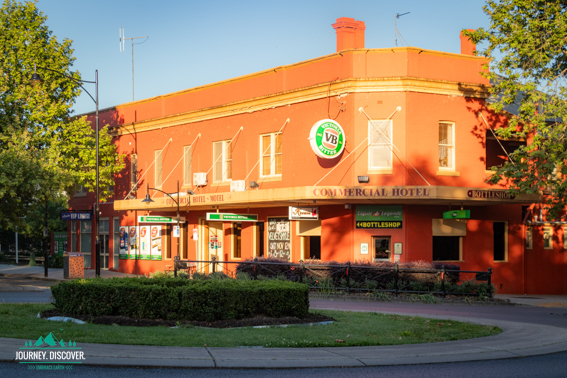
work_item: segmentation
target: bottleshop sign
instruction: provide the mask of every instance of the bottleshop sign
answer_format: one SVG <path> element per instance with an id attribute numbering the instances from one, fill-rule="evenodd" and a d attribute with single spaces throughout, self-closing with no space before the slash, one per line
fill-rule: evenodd
<path id="1" fill-rule="evenodd" d="M 207 213 L 205 218 L 209 221 L 219 221 L 242 222 L 254 222 L 258 221 L 258 214 L 244 214 L 222 213 Z"/>
<path id="2" fill-rule="evenodd" d="M 317 156 L 326 159 L 332 159 L 340 155 L 344 149 L 345 139 L 345 135 L 343 129 L 335 120 L 325 119 L 315 123 L 311 129 L 309 137 L 311 148 Z"/>
<path id="3" fill-rule="evenodd" d="M 177 223 L 177 217 L 173 217 L 153 216 L 138 216 L 138 222 L 141 223 Z M 185 217 L 180 217 L 180 222 L 184 223 L 185 221 Z"/>
<path id="4" fill-rule="evenodd" d="M 494 199 L 508 199 L 512 200 L 515 199 L 515 195 L 510 193 L 511 192 L 500 190 L 502 191 L 494 190 L 468 190 L 467 194 L 469 198 Z"/>
<path id="5" fill-rule="evenodd" d="M 355 216 L 356 228 L 365 229 L 383 229 L 387 228 L 391 229 L 402 228 L 403 213 L 402 206 L 398 205 L 388 206 L 379 206 L 361 205 L 356 207 L 356 214 Z"/>

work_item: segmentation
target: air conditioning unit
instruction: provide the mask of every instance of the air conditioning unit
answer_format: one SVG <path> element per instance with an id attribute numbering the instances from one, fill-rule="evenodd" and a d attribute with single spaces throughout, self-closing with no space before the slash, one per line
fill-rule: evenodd
<path id="1" fill-rule="evenodd" d="M 198 173 L 194 173 L 193 176 L 193 184 L 196 186 L 206 186 L 207 184 L 207 174 L 204 172 L 200 172 Z"/>
<path id="2" fill-rule="evenodd" d="M 232 180 L 230 186 L 230 191 L 232 192 L 245 191 L 246 189 L 246 185 L 245 180 Z"/>

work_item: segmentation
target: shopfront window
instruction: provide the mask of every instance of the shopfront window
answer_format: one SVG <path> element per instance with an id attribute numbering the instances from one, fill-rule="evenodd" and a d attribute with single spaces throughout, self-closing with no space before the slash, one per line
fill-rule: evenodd
<path id="1" fill-rule="evenodd" d="M 237 258 L 237 259 L 241 258 L 242 240 L 241 241 L 242 228 L 242 224 L 240 223 L 234 223 L 233 225 L 234 239 L 234 249 L 233 258 Z"/>
<path id="2" fill-rule="evenodd" d="M 84 220 L 80 222 L 80 250 L 84 255 L 84 268 L 91 268 L 91 231 L 92 233 L 91 224 L 91 220 Z"/>
<path id="3" fill-rule="evenodd" d="M 493 238 L 494 242 L 493 245 L 494 257 L 494 261 L 507 261 L 507 222 L 493 222 Z"/>
<path id="4" fill-rule="evenodd" d="M 462 238 L 458 236 L 433 236 L 433 261 L 461 261 L 461 250 Z"/>

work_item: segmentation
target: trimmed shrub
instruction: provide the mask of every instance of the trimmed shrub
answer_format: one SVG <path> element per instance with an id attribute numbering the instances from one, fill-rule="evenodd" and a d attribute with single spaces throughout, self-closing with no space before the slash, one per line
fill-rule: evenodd
<path id="1" fill-rule="evenodd" d="M 231 279 L 215 279 L 189 280 L 181 278 L 160 278 L 129 277 L 108 279 L 84 279 L 59 283 L 51 288 L 56 308 L 63 314 L 100 316 L 104 315 L 123 316 L 134 318 L 211 321 L 252 317 L 256 315 L 275 317 L 291 316 L 303 318 L 307 315 L 309 307 L 308 293 L 310 288 L 306 285 L 291 282 L 273 281 L 238 281 Z"/>
<path id="2" fill-rule="evenodd" d="M 458 284 L 460 276 L 460 265 L 434 262 L 417 261 L 397 264 L 400 270 L 398 277 L 399 282 L 412 282 L 419 283 L 425 292 L 432 289 L 435 284 L 441 280 L 440 274 L 423 273 L 422 270 L 442 269 L 443 266 L 453 272 L 446 272 L 445 282 Z M 351 263 L 349 276 L 352 288 L 363 288 L 367 286 L 367 282 L 372 281 L 377 289 L 386 289 L 394 280 L 395 273 L 393 269 L 395 264 L 388 261 L 373 262 L 366 260 L 356 260 Z M 331 280 L 335 287 L 344 287 L 346 283 L 346 262 L 311 260 L 304 260 L 303 281 L 313 286 L 320 286 L 320 282 Z M 298 282 L 300 278 L 300 267 L 290 261 L 273 258 L 265 258 L 259 257 L 256 266 L 258 279 L 272 279 L 284 277 L 289 280 Z M 236 269 L 237 274 L 245 273 L 251 277 L 254 277 L 254 260 L 249 259 L 239 263 Z M 280 265 L 261 265 L 265 262 L 282 264 Z M 412 272 L 404 270 L 412 268 Z"/>

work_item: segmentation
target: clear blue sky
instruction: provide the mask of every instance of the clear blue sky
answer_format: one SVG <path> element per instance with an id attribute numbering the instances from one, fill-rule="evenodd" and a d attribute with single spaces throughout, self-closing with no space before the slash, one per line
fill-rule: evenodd
<path id="1" fill-rule="evenodd" d="M 456 53 L 460 52 L 459 30 L 466 28 L 489 27 L 489 20 L 482 10 L 485 0 L 289 0 L 285 1 L 253 0 L 230 1 L 178 0 L 151 1 L 147 0 L 38 0 L 37 6 L 48 17 L 47 24 L 59 41 L 65 38 L 72 40 L 76 59 L 73 69 L 80 71 L 84 80 L 94 80 L 94 72 L 98 68 L 100 107 L 104 108 L 132 101 L 131 50 L 130 41 L 126 41 L 125 52 L 119 53 L 119 28 L 124 27 L 126 37 L 150 36 L 146 43 L 134 45 L 135 61 L 135 100 L 143 99 L 334 53 L 336 49 L 336 34 L 331 25 L 340 17 L 349 17 L 366 22 L 365 47 L 370 48 L 394 47 L 394 19 L 396 13 L 412 12 L 398 19 L 398 29 L 410 46 Z M 76 114 L 94 111 L 94 102 L 83 93 L 74 107 Z M 87 90 L 94 95 L 94 85 L 86 85 Z"/>

